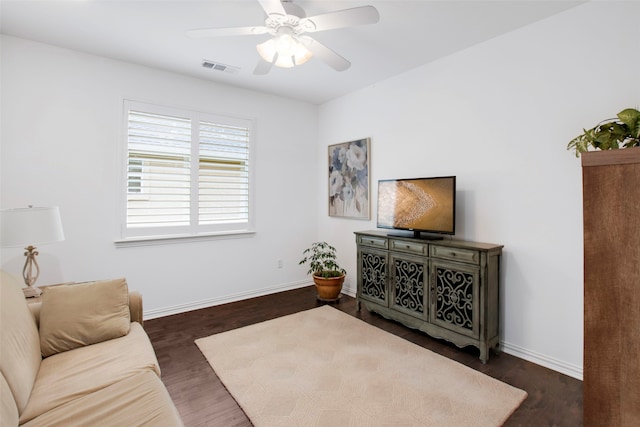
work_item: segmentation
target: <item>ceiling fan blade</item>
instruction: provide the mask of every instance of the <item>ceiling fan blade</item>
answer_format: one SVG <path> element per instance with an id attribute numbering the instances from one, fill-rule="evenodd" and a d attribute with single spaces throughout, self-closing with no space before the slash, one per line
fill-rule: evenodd
<path id="1" fill-rule="evenodd" d="M 280 0 L 257 0 L 268 16 L 269 15 L 274 13 L 276 14 L 285 15 L 287 14 Z"/>
<path id="2" fill-rule="evenodd" d="M 314 24 L 308 26 L 311 28 L 304 31 L 308 32 L 315 32 L 354 26 L 377 23 L 380 17 L 376 8 L 372 6 L 363 6 L 354 8 L 341 10 L 318 15 L 301 20 L 301 23 L 309 21 Z"/>
<path id="3" fill-rule="evenodd" d="M 277 58 L 277 54 L 276 54 L 273 62 L 268 62 L 261 58 L 260 59 L 256 65 L 256 66 L 253 72 L 254 75 L 265 75 L 269 73 L 273 65 L 273 64 Z"/>
<path id="4" fill-rule="evenodd" d="M 222 36 L 253 35 L 258 35 L 267 33 L 269 29 L 263 26 L 254 26 L 252 27 L 219 28 L 194 29 L 186 32 L 187 36 L 194 38 L 200 38 Z"/>
<path id="5" fill-rule="evenodd" d="M 323 61 L 337 71 L 343 71 L 349 68 L 351 64 L 350 62 L 332 50 L 311 37 L 304 37 L 304 45 L 312 52 L 314 56 Z"/>

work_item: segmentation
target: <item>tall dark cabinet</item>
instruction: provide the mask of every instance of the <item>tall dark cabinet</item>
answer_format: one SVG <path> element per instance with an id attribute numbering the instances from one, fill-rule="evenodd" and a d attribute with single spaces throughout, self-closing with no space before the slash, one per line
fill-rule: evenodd
<path id="1" fill-rule="evenodd" d="M 582 153 L 584 238 L 584 426 L 640 426 L 640 147 L 618 150 Z"/>

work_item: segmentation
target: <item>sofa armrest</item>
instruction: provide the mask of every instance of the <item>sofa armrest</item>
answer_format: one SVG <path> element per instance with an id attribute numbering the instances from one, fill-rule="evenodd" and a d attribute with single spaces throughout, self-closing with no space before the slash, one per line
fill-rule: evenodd
<path id="1" fill-rule="evenodd" d="M 137 291 L 129 291 L 129 307 L 131 322 L 137 322 L 143 325 L 143 308 L 142 295 Z M 39 302 L 32 302 L 28 304 L 29 308 L 33 315 L 37 325 L 39 328 L 40 312 L 42 303 L 38 301 Z"/>
<path id="2" fill-rule="evenodd" d="M 129 291 L 129 307 L 131 319 L 131 322 L 137 322 L 143 325 L 143 308 L 142 295 L 137 291 Z"/>

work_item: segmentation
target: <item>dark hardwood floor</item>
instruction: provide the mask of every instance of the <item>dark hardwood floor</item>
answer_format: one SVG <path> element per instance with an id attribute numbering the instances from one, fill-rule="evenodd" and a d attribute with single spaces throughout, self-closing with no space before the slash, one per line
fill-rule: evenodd
<path id="1" fill-rule="evenodd" d="M 163 380 L 187 427 L 204 426 L 252 426 L 250 422 L 220 381 L 194 343 L 195 339 L 308 309 L 321 305 L 316 299 L 314 286 L 304 288 L 146 321 L 144 326 L 151 339 L 161 367 Z M 435 339 L 369 312 L 364 308 L 357 313 L 354 297 L 344 296 L 332 306 L 380 328 L 528 392 L 529 396 L 507 422 L 506 426 L 582 426 L 582 382 L 572 378 L 504 353 L 497 354 L 491 353 L 489 362 L 483 366 L 478 358 L 478 350 L 473 348 L 459 349 L 454 345 Z"/>

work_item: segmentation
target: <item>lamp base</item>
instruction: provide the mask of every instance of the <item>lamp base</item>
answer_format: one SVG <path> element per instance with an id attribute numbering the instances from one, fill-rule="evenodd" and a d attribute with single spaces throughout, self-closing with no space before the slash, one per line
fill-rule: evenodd
<path id="1" fill-rule="evenodd" d="M 38 297 L 42 294 L 42 291 L 38 288 L 34 286 L 28 286 L 23 288 L 22 288 L 25 298 L 29 298 Z"/>

